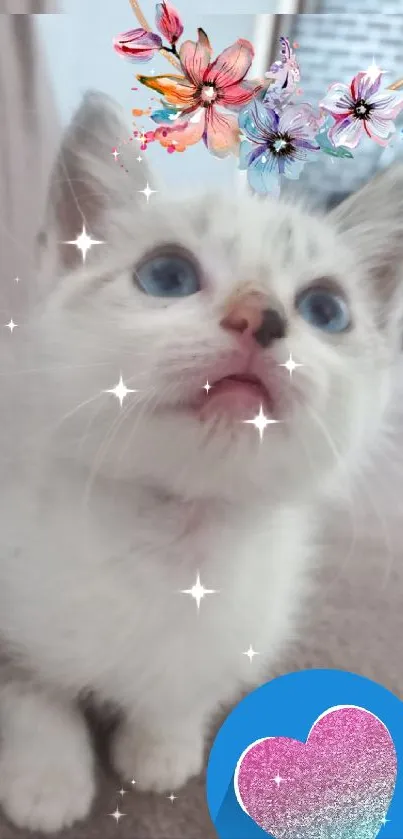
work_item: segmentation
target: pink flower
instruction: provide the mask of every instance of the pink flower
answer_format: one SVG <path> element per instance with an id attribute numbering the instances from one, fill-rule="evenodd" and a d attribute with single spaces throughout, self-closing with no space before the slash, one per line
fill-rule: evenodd
<path id="1" fill-rule="evenodd" d="M 139 81 L 163 95 L 166 103 L 178 109 L 178 114 L 173 116 L 175 126 L 160 126 L 155 133 L 156 138 L 165 148 L 174 145 L 179 152 L 203 139 L 208 149 L 217 156 L 225 156 L 237 149 L 239 144 L 239 130 L 236 118 L 232 115 L 226 115 L 219 109 L 237 110 L 245 106 L 261 88 L 245 80 L 253 59 L 254 51 L 251 42 L 241 39 L 225 50 L 213 61 L 211 45 L 205 31 L 198 29 L 198 42 L 187 41 L 183 43 L 179 52 L 180 61 L 184 75 L 171 75 L 150 77 L 138 76 Z"/>
<path id="2" fill-rule="evenodd" d="M 156 24 L 158 29 L 165 38 L 173 45 L 174 45 L 181 36 L 183 34 L 184 28 L 178 13 L 168 0 L 163 0 L 163 2 L 156 5 Z"/>
<path id="3" fill-rule="evenodd" d="M 159 35 L 149 32 L 141 28 L 138 28 L 114 37 L 113 42 L 114 49 L 122 56 L 128 60 L 134 62 L 145 62 L 150 60 L 154 57 L 155 53 L 161 49 L 162 45 L 162 40 Z"/>
<path id="4" fill-rule="evenodd" d="M 403 106 L 403 101 L 400 95 L 391 92 L 379 93 L 382 71 L 375 76 L 371 73 L 361 72 L 353 78 L 350 86 L 338 83 L 331 85 L 325 99 L 320 103 L 320 107 L 335 119 L 335 123 L 330 130 L 328 136 L 334 146 L 344 146 L 348 148 L 356 148 L 362 138 L 366 135 L 382 146 L 386 146 L 390 135 L 395 129 L 394 120 Z"/>

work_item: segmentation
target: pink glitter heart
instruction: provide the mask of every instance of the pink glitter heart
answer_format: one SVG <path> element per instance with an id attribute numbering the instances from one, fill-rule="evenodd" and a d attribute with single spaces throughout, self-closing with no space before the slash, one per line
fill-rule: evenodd
<path id="1" fill-rule="evenodd" d="M 277 839 L 375 839 L 385 821 L 394 790 L 397 771 L 397 758 L 393 742 L 385 725 L 376 717 L 364 709 L 351 706 L 341 706 L 327 710 L 315 723 L 309 734 L 306 744 L 284 737 L 265 738 L 250 745 L 238 762 L 235 774 L 235 791 L 240 806 L 258 826 Z"/>

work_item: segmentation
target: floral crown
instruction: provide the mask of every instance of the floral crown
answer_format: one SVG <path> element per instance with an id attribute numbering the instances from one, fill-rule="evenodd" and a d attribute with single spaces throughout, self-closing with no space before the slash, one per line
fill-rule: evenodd
<path id="1" fill-rule="evenodd" d="M 261 80 L 247 79 L 254 56 L 253 46 L 248 40 L 239 39 L 215 58 L 207 34 L 199 27 L 197 41 L 187 40 L 178 45 L 185 29 L 177 10 L 166 0 L 156 5 L 156 33 L 151 30 L 136 0 L 129 0 L 141 26 L 113 38 L 114 49 L 128 61 L 140 63 L 149 61 L 160 51 L 180 73 L 161 75 L 137 75 L 139 82 L 161 95 L 159 110 L 132 109 L 134 117 L 147 114 L 157 126 L 154 130 L 133 132 L 145 151 L 150 143 L 157 142 L 171 153 L 182 153 L 189 147 L 202 141 L 210 153 L 220 158 L 232 154 L 238 156 L 240 170 L 246 170 L 251 190 L 261 195 L 279 193 L 282 178 L 297 179 L 305 164 L 322 153 L 336 157 L 353 158 L 352 152 L 366 136 L 385 147 L 395 131 L 394 121 L 403 108 L 403 97 L 396 91 L 403 87 L 403 79 L 381 91 L 383 71 L 373 63 L 366 71 L 358 72 L 349 84 L 333 83 L 316 108 L 301 100 L 300 69 L 295 52 L 297 46 L 284 37 L 280 38 L 281 54 Z"/>

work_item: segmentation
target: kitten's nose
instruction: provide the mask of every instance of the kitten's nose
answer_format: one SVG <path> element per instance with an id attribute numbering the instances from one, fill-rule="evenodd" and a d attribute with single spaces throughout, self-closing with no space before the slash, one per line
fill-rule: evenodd
<path id="1" fill-rule="evenodd" d="M 267 300 L 256 294 L 248 294 L 233 303 L 230 310 L 220 323 L 223 328 L 248 336 L 252 336 L 262 348 L 267 348 L 276 340 L 284 339 L 286 332 L 286 321 L 276 309 L 267 307 Z"/>

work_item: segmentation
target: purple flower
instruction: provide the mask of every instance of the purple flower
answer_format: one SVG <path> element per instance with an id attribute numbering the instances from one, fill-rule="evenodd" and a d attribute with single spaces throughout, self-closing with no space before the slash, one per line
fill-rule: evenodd
<path id="1" fill-rule="evenodd" d="M 382 72 L 376 74 L 365 72 L 359 72 L 353 79 L 350 85 L 338 83 L 331 85 L 325 99 L 320 103 L 320 107 L 334 118 L 335 122 L 329 132 L 329 138 L 335 147 L 342 145 L 351 149 L 357 147 L 362 138 L 366 135 L 382 146 L 386 146 L 390 135 L 395 129 L 394 120 L 403 106 L 403 101 L 401 95 L 390 92 L 378 93 L 381 82 Z"/>
<path id="2" fill-rule="evenodd" d="M 280 189 L 280 175 L 293 179 L 298 179 L 310 151 L 319 151 L 319 146 L 315 140 L 318 123 L 309 105 L 289 105 L 279 114 L 257 99 L 241 112 L 239 120 L 240 129 L 247 139 L 241 143 L 240 154 L 240 169 L 247 169 L 249 186 L 259 194 L 273 193 L 278 194 Z"/>
<path id="3" fill-rule="evenodd" d="M 114 49 L 121 55 L 128 60 L 134 62 L 145 62 L 150 60 L 154 57 L 155 53 L 161 49 L 162 45 L 162 38 L 158 35 L 140 28 L 115 36 L 113 42 Z"/>

